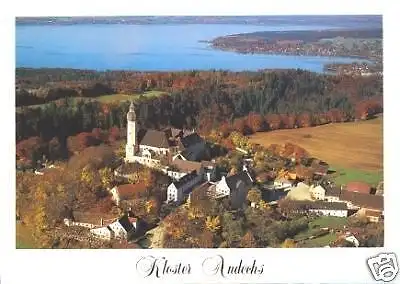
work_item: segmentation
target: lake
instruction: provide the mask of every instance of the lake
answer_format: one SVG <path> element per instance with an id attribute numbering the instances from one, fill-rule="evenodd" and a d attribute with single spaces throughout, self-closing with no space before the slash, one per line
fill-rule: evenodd
<path id="1" fill-rule="evenodd" d="M 275 26 L 216 24 L 144 25 L 104 24 L 79 24 L 75 25 L 16 25 L 16 67 L 25 67 L 38 68 L 42 67 L 55 68 L 66 68 L 106 70 L 172 71 L 199 69 L 203 70 L 216 69 L 223 69 L 235 71 L 264 69 L 269 68 L 300 68 L 322 73 L 323 64 L 337 62 L 346 63 L 356 61 L 355 59 L 339 57 L 264 55 L 241 54 L 213 49 L 206 43 L 200 41 L 212 39 L 219 36 L 257 31 L 298 30 L 307 30 L 335 28 L 335 26 L 307 25 L 276 25 Z"/>

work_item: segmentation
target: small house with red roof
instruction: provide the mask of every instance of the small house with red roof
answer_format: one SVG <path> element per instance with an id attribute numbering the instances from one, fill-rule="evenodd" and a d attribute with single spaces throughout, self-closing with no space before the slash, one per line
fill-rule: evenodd
<path id="1" fill-rule="evenodd" d="M 140 198 L 145 197 L 148 191 L 148 189 L 147 185 L 142 182 L 141 183 L 131 184 L 125 184 L 117 186 L 116 186 L 110 190 L 110 192 L 112 196 L 112 198 L 117 205 L 119 205 L 121 201 L 126 200 L 132 200 Z"/>

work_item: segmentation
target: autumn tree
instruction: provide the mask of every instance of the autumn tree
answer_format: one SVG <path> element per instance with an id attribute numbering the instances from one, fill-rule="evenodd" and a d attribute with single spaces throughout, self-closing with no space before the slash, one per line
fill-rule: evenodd
<path id="1" fill-rule="evenodd" d="M 295 248 L 296 246 L 296 244 L 294 240 L 292 239 L 284 239 L 286 240 L 282 243 L 281 247 L 284 248 Z"/>
<path id="2" fill-rule="evenodd" d="M 207 230 L 205 230 L 199 235 L 198 239 L 198 243 L 200 248 L 214 248 L 214 233 L 211 232 Z"/>
<path id="3" fill-rule="evenodd" d="M 110 143 L 114 143 L 115 142 L 121 138 L 120 130 L 119 128 L 114 126 L 115 127 L 111 127 L 109 131 L 108 140 Z"/>
<path id="4" fill-rule="evenodd" d="M 257 132 L 265 130 L 265 121 L 262 115 L 258 114 L 259 113 L 250 112 L 247 118 L 247 124 L 253 132 Z"/>
<path id="5" fill-rule="evenodd" d="M 243 134 L 247 134 L 249 132 L 249 128 L 244 119 L 240 118 L 236 118 L 233 123 L 233 129 L 239 133 Z"/>
<path id="6" fill-rule="evenodd" d="M 188 220 L 187 215 L 182 212 L 174 212 L 176 213 L 172 213 L 165 218 L 164 221 L 166 232 L 170 235 L 175 239 L 181 239 L 186 233 L 188 226 L 189 221 Z"/>
<path id="7" fill-rule="evenodd" d="M 222 235 L 223 239 L 228 243 L 226 244 L 230 247 L 236 247 L 240 240 L 243 234 L 243 219 L 238 219 L 234 220 L 232 214 L 227 212 L 223 214 L 222 223 Z"/>
<path id="8" fill-rule="evenodd" d="M 252 205 L 252 206 L 258 203 L 262 200 L 261 191 L 257 189 L 254 188 L 249 190 L 247 195 L 247 199 Z"/>
<path id="9" fill-rule="evenodd" d="M 106 189 L 111 187 L 114 181 L 114 175 L 112 171 L 109 167 L 104 167 L 106 168 L 102 168 L 98 171 L 100 176 L 101 183 L 104 188 L 106 188 Z"/>
<path id="10" fill-rule="evenodd" d="M 208 215 L 205 221 L 206 228 L 213 233 L 214 233 L 218 232 L 221 228 L 221 226 L 220 217 L 218 216 L 215 217 L 209 216 Z"/>
<path id="11" fill-rule="evenodd" d="M 62 157 L 63 157 L 63 149 L 57 137 L 54 137 L 49 141 L 48 146 L 48 151 L 49 159 L 53 161 L 54 161 Z"/>
<path id="12" fill-rule="evenodd" d="M 247 233 L 241 238 L 240 243 L 240 247 L 245 248 L 256 248 L 257 246 L 257 242 L 255 238 L 254 237 L 253 233 L 251 231 L 247 231 Z"/>
<path id="13" fill-rule="evenodd" d="M 73 153 L 81 152 L 82 151 L 86 148 L 90 146 L 95 146 L 100 144 L 100 140 L 95 138 L 94 134 L 89 132 L 82 132 L 77 135 L 68 137 L 67 142 L 67 146 L 69 151 Z"/>
<path id="14" fill-rule="evenodd" d="M 41 138 L 37 137 L 31 137 L 31 138 L 24 140 L 20 141 L 16 146 L 16 153 L 19 158 L 24 159 L 31 160 L 32 162 L 36 162 L 37 160 L 41 158 L 44 152 L 44 144 Z"/>
<path id="15" fill-rule="evenodd" d="M 267 124 L 269 129 L 272 130 L 276 130 L 281 128 L 282 122 L 280 115 L 276 114 L 268 114 L 267 116 L 266 114 L 265 120 Z"/>
<path id="16" fill-rule="evenodd" d="M 80 180 L 85 186 L 89 188 L 93 186 L 94 180 L 94 175 L 93 171 L 90 166 L 87 166 L 83 168 L 80 176 Z"/>

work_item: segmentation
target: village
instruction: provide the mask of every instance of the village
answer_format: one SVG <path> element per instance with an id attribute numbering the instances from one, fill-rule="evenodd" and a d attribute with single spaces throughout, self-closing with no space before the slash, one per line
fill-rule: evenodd
<path id="1" fill-rule="evenodd" d="M 361 219 L 368 223 L 382 222 L 384 217 L 383 198 L 383 187 L 373 188 L 365 183 L 357 181 L 342 185 L 337 185 L 330 179 L 331 171 L 329 165 L 317 159 L 308 159 L 309 167 L 305 168 L 296 156 L 279 160 L 275 157 L 267 157 L 264 152 L 253 145 L 253 149 L 240 143 L 224 156 L 202 160 L 209 144 L 193 130 L 184 130 L 171 128 L 160 131 L 141 129 L 136 120 L 135 106 L 132 102 L 127 117 L 127 137 L 125 149 L 125 157 L 113 171 L 113 177 L 117 182 L 106 190 L 118 210 L 111 214 L 98 214 L 88 219 L 67 207 L 63 212 L 63 233 L 72 239 L 105 242 L 122 243 L 127 247 L 155 248 L 174 247 L 174 243 L 165 246 L 165 234 L 166 220 L 185 211 L 194 220 L 198 218 L 206 219 L 205 223 L 214 234 L 221 223 L 217 214 L 200 213 L 213 204 L 224 209 L 219 209 L 221 214 L 228 212 L 234 216 L 238 216 L 247 210 L 266 210 L 278 220 L 291 220 L 302 216 L 337 219 Z M 158 199 L 160 203 L 154 220 L 151 225 L 147 219 L 134 212 L 140 211 L 137 207 L 146 207 L 145 212 L 150 212 L 155 199 L 148 187 L 138 177 L 138 167 L 147 168 L 157 172 L 162 176 L 161 187 L 163 191 Z M 360 246 L 360 241 L 357 229 L 353 230 L 344 226 L 322 227 L 304 239 L 311 239 L 328 234 L 335 234 L 335 240 L 323 246 L 332 247 L 344 242 L 350 246 Z M 46 169 L 34 171 L 36 175 L 45 175 Z M 266 170 L 265 163 L 278 166 Z M 290 238 L 286 238 L 290 242 L 301 244 L 301 239 L 294 241 Z M 213 230 L 212 222 L 217 222 Z M 306 169 L 307 174 L 300 173 Z M 55 165 L 49 165 L 50 170 Z"/>

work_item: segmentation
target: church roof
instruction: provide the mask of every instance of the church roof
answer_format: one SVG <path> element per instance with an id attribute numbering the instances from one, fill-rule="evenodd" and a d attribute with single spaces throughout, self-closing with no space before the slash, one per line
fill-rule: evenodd
<path id="1" fill-rule="evenodd" d="M 193 161 L 184 160 L 178 159 L 174 159 L 176 160 L 172 161 L 172 165 L 176 166 L 180 171 L 187 172 L 191 172 L 195 171 L 198 173 L 200 172 L 202 165 L 202 163 Z"/>
<path id="2" fill-rule="evenodd" d="M 133 228 L 134 230 L 134 227 L 130 221 L 128 216 L 126 215 L 122 216 L 119 220 L 118 218 L 118 221 L 120 224 L 124 229 L 128 234 Z"/>
<path id="3" fill-rule="evenodd" d="M 235 175 L 230 176 L 226 178 L 226 182 L 228 186 L 231 190 L 235 190 L 239 189 L 240 184 L 243 183 L 244 183 L 246 188 L 250 188 L 252 184 L 251 178 L 249 176 L 247 172 L 243 171 Z"/>
<path id="4" fill-rule="evenodd" d="M 141 145 L 145 145 L 153 147 L 162 148 L 168 148 L 170 147 L 170 143 L 166 133 L 163 131 L 151 130 L 147 130 L 144 135 L 140 142 Z"/>
<path id="5" fill-rule="evenodd" d="M 184 148 L 186 148 L 190 147 L 190 146 L 195 144 L 200 143 L 203 141 L 201 137 L 196 133 L 192 133 L 188 135 L 181 138 L 181 142 Z"/>

